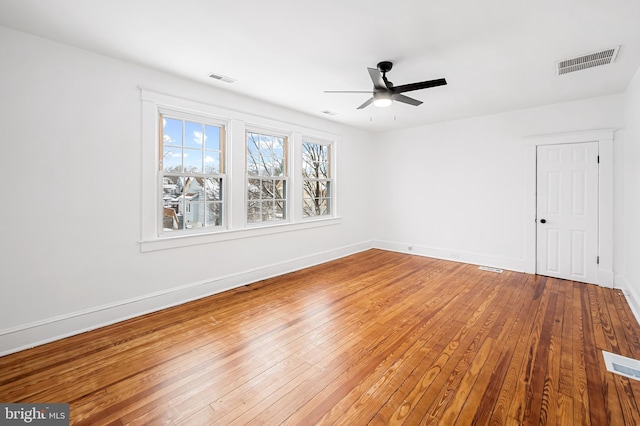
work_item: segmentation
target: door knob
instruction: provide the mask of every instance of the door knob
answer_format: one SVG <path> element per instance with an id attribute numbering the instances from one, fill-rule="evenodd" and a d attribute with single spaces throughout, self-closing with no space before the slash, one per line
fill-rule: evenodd
<path id="1" fill-rule="evenodd" d="M 540 219 L 540 223 L 544 224 L 545 222 L 546 224 L 546 219 Z"/>

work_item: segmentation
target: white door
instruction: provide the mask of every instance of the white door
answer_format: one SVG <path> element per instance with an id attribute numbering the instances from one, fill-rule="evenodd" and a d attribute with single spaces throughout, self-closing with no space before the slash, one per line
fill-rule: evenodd
<path id="1" fill-rule="evenodd" d="M 598 279 L 598 142 L 537 146 L 537 274 L 595 284 Z"/>

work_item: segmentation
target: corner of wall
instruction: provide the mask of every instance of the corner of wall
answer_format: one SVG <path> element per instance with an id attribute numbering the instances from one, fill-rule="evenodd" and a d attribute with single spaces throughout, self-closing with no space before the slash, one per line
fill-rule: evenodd
<path id="1" fill-rule="evenodd" d="M 626 299 L 629 306 L 638 324 L 640 324 L 640 295 L 637 293 L 624 276 L 619 275 L 615 277 L 615 287 L 621 290 Z"/>

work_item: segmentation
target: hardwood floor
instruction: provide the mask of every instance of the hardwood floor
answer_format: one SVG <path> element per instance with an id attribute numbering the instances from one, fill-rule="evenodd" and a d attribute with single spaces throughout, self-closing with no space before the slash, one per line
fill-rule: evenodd
<path id="1" fill-rule="evenodd" d="M 0 358 L 0 402 L 70 402 L 72 423 L 85 425 L 334 424 L 362 425 L 369 424 L 475 424 L 640 425 L 640 382 L 606 372 L 601 350 L 640 359 L 640 329 L 620 291 L 555 279 L 506 271 L 501 274 L 479 270 L 476 266 L 376 250 L 372 250 L 261 282 L 15 354 Z"/>

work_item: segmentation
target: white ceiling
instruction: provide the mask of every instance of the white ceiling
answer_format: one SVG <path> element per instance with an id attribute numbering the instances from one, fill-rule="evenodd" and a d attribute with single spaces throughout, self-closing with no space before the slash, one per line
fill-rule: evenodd
<path id="1" fill-rule="evenodd" d="M 0 24 L 95 52 L 161 70 L 370 131 L 380 131 L 622 92 L 640 65 L 640 0 L 455 0 L 445 1 L 403 0 L 313 0 L 243 0 L 229 1 L 207 0 L 0 0 Z M 406 94 L 425 103 L 418 107 L 395 103 L 392 107 L 382 109 L 371 106 L 363 110 L 355 109 L 370 96 L 366 94 L 326 94 L 323 90 L 370 90 L 371 82 L 366 69 L 385 59 L 395 63 L 387 77 L 397 85 L 444 77 L 449 85 Z M 622 46 L 614 64 L 559 76 L 555 74 L 555 61 L 618 46 Z M 211 71 L 238 79 L 230 85 L 207 77 Z M 320 112 L 326 109 L 339 114 L 330 118 Z"/>

